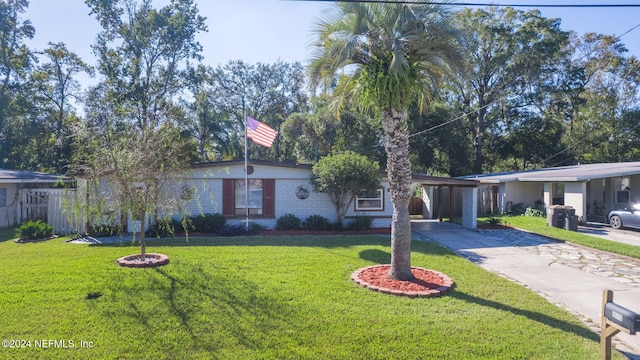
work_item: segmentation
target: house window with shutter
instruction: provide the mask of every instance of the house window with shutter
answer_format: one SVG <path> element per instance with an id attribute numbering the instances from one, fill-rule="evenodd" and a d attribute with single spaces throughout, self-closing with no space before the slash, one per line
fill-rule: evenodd
<path id="1" fill-rule="evenodd" d="M 246 184 L 244 179 L 223 179 L 223 215 L 231 217 L 241 217 L 246 216 L 248 208 L 249 217 L 275 217 L 275 201 L 274 197 L 275 191 L 275 180 L 271 179 L 249 179 Z"/>
<path id="2" fill-rule="evenodd" d="M 246 215 L 247 207 L 249 210 L 249 215 L 263 215 L 263 185 L 261 179 L 249 179 L 246 185 L 244 179 L 242 180 L 235 180 L 234 188 L 234 211 L 235 215 Z M 248 196 L 246 195 L 248 190 Z"/>

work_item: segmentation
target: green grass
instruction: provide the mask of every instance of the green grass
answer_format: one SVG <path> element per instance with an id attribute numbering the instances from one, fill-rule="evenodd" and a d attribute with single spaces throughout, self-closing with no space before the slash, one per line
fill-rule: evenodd
<path id="1" fill-rule="evenodd" d="M 0 339 L 31 340 L 31 348 L 0 348 L 0 358 L 25 359 L 392 359 L 599 359 L 598 336 L 583 325 L 573 316 L 526 289 L 484 270 L 440 247 L 428 242 L 413 242 L 412 264 L 444 272 L 455 281 L 455 289 L 441 298 L 412 299 L 381 294 L 361 288 L 349 280 L 351 273 L 361 267 L 390 261 L 389 238 L 380 236 L 302 236 L 298 237 L 268 237 L 153 240 L 147 251 L 168 254 L 172 262 L 163 267 L 144 269 L 120 268 L 114 261 L 119 257 L 136 253 L 138 248 L 129 244 L 114 246 L 70 245 L 59 239 L 36 243 L 18 244 L 0 239 L 0 324 Z M 74 348 L 37 348 L 35 339 L 73 340 Z M 80 340 L 93 343 L 91 348 L 80 348 Z M 102 295 L 96 299 L 87 298 L 98 293 Z"/>
<path id="2" fill-rule="evenodd" d="M 15 239 L 16 228 L 14 227 L 12 228 L 0 228 L 0 242 L 9 241 L 7 240 Z"/>
<path id="3" fill-rule="evenodd" d="M 556 239 L 565 241 L 609 252 L 636 258 L 640 258 L 640 247 L 608 240 L 580 233 L 559 228 L 551 227 L 547 226 L 546 222 L 546 218 L 525 216 L 505 216 L 499 217 L 502 221 L 502 224 L 511 226 Z M 489 218 L 478 218 L 478 224 L 484 223 Z"/>

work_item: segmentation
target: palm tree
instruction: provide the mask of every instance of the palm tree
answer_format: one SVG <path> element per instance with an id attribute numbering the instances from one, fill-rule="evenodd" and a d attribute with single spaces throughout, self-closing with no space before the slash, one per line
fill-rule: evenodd
<path id="1" fill-rule="evenodd" d="M 411 196 L 411 170 L 409 153 L 408 108 L 415 101 L 421 106 L 435 93 L 439 80 L 452 68 L 461 62 L 457 44 L 457 32 L 450 27 L 448 12 L 443 5 L 412 3 L 403 0 L 402 4 L 350 2 L 338 3 L 321 16 L 315 30 L 317 36 L 310 72 L 316 86 L 324 80 L 324 89 L 333 88 L 337 105 L 351 99 L 363 107 L 377 109 L 384 116 L 382 125 L 385 136 L 385 149 L 387 156 L 387 172 L 390 194 L 393 205 L 390 277 L 399 280 L 409 280 L 413 278 L 411 271 L 411 228 L 408 206 Z"/>

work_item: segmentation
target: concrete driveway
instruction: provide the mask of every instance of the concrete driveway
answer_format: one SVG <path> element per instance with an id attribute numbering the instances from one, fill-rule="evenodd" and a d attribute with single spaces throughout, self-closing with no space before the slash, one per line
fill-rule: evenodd
<path id="1" fill-rule="evenodd" d="M 587 224 L 578 226 L 578 232 L 610 240 L 631 245 L 640 246 L 640 230 L 630 229 L 614 229 L 607 224 L 595 222 L 588 222 Z"/>
<path id="2" fill-rule="evenodd" d="M 517 230 L 469 230 L 457 225 L 429 220 L 412 220 L 412 231 L 415 240 L 432 241 L 450 249 L 487 270 L 520 284 L 536 292 L 558 306 L 571 312 L 596 332 L 599 332 L 603 290 L 608 289 L 614 291 L 614 302 L 636 312 L 640 312 L 640 260 L 616 255 L 580 246 L 554 241 L 544 237 Z M 613 338 L 616 348 L 627 355 L 629 359 L 640 359 L 640 335 L 632 336 L 620 333 Z"/>

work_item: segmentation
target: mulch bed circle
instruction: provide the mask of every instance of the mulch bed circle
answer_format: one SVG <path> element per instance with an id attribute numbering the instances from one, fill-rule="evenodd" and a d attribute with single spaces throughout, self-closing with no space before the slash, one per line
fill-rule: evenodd
<path id="1" fill-rule="evenodd" d="M 58 235 L 53 235 L 53 236 L 45 238 L 35 239 L 22 239 L 20 238 L 12 240 L 16 243 L 21 243 L 19 244 L 28 243 L 40 242 L 58 238 Z"/>
<path id="2" fill-rule="evenodd" d="M 391 279 L 388 275 L 391 266 L 387 264 L 364 267 L 357 270 L 352 274 L 351 279 L 361 286 L 373 291 L 400 296 L 405 296 L 413 298 L 420 297 L 437 297 L 449 291 L 453 286 L 453 282 L 450 277 L 440 272 L 418 267 L 412 267 L 412 273 L 415 278 L 411 281 L 404 281 Z"/>
<path id="3" fill-rule="evenodd" d="M 169 258 L 167 255 L 155 253 L 146 253 L 145 261 L 141 260 L 140 254 L 131 255 L 122 257 L 117 259 L 117 263 L 121 266 L 126 267 L 152 267 L 165 265 L 169 262 Z"/>

